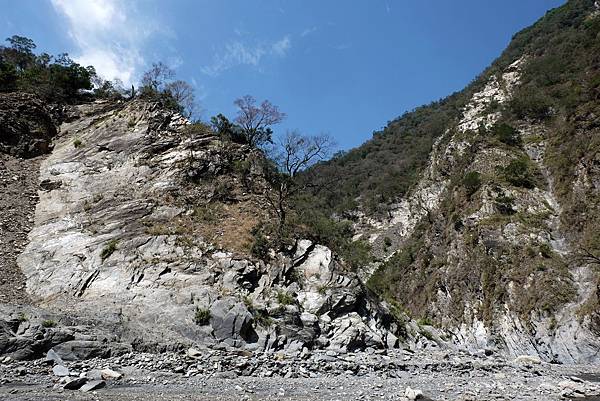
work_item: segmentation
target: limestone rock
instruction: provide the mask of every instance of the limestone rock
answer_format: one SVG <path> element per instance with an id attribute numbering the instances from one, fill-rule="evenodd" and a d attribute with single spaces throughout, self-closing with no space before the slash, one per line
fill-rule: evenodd
<path id="1" fill-rule="evenodd" d="M 62 365 L 57 365 L 53 367 L 52 371 L 55 376 L 62 377 L 68 376 L 71 374 L 70 373 L 69 369 Z"/>

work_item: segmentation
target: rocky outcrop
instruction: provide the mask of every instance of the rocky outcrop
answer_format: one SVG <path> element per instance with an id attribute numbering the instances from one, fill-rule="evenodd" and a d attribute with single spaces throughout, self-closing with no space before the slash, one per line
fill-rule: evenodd
<path id="1" fill-rule="evenodd" d="M 41 101 L 33 95 L 21 93 L 0 94 L 0 152 L 22 157 L 33 157 L 48 153 L 52 149 L 51 140 L 57 134 L 56 125 L 52 118 L 48 109 Z"/>
<path id="2" fill-rule="evenodd" d="M 117 336 L 113 333 L 114 327 L 105 326 L 99 321 L 92 322 L 88 319 L 79 319 L 70 317 L 63 314 L 53 314 L 45 310 L 29 306 L 20 306 L 16 308 L 12 306 L 0 305 L 0 354 L 7 356 L 15 360 L 28 360 L 41 358 L 50 350 L 54 348 L 56 357 L 69 361 L 94 357 L 107 357 L 119 355 L 132 350 L 130 345 L 118 343 Z"/>
<path id="3" fill-rule="evenodd" d="M 249 210 L 254 203 L 260 203 L 260 171 L 252 167 L 255 156 L 249 148 L 222 140 L 207 132 L 192 132 L 184 118 L 155 104 L 137 101 L 119 103 L 99 102 L 79 106 L 74 112 L 78 117 L 63 125 L 53 151 L 41 164 L 40 177 L 42 187 L 29 244 L 18 259 L 27 280 L 27 291 L 40 306 L 84 319 L 100 319 L 117 328 L 118 339 L 139 349 L 201 343 L 206 345 L 244 348 L 265 351 L 285 348 L 289 353 L 315 347 L 349 351 L 368 347 L 380 348 L 400 346 L 400 329 L 388 312 L 374 301 L 354 274 L 344 271 L 329 249 L 307 241 L 300 241 L 288 251 L 272 255 L 269 263 L 243 256 L 213 242 L 223 236 L 234 236 L 236 231 L 205 229 L 218 207 L 236 209 L 241 204 Z M 55 349 L 71 357 L 97 357 L 96 340 L 73 340 Z M 254 174 L 251 187 L 231 174 L 231 165 L 249 163 L 248 174 Z M 225 197 L 221 188 L 227 182 L 228 192 Z"/>
<path id="4" fill-rule="evenodd" d="M 407 198 L 392 206 L 389 218 L 382 220 L 363 218 L 356 228 L 376 246 L 385 238 L 398 245 L 389 249 L 383 260 L 390 260 L 396 253 L 407 252 L 403 246 L 419 246 L 412 258 L 416 259 L 394 291 L 412 313 L 436 318 L 438 327 L 447 332 L 454 346 L 472 350 L 494 348 L 513 356 L 525 354 L 538 355 L 545 360 L 564 362 L 598 362 L 600 341 L 590 324 L 592 317 L 581 312 L 596 290 L 597 274 L 590 265 L 581 264 L 561 225 L 562 209 L 554 188 L 554 180 L 545 165 L 546 127 L 531 121 L 519 121 L 515 124 L 522 146 L 508 146 L 490 137 L 494 124 L 504 119 L 501 106 L 507 104 L 515 87 L 519 85 L 520 71 L 528 60 L 524 57 L 511 65 L 503 74 L 493 75 L 480 92 L 475 93 L 463 111 L 463 117 L 437 141 L 433 148 L 428 166 L 417 186 Z M 512 160 L 523 160 L 535 184 L 511 185 L 501 173 Z M 477 172 L 481 178 L 481 187 L 465 198 L 462 182 L 465 172 Z M 386 269 L 385 263 L 375 263 L 361 273 L 366 281 L 377 268 Z M 377 278 L 382 281 L 389 272 Z"/>

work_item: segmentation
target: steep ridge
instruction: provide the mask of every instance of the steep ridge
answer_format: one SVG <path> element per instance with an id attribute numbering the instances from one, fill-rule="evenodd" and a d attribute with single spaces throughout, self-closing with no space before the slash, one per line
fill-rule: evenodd
<path id="1" fill-rule="evenodd" d="M 409 157 L 407 151 L 391 146 L 397 141 L 406 142 L 412 137 L 417 144 L 427 143 L 427 138 L 433 138 L 430 154 L 418 164 L 408 165 L 394 177 L 386 177 L 388 188 L 407 188 L 391 194 L 368 177 L 361 192 L 344 194 L 354 196 L 353 202 L 331 203 L 333 199 L 344 199 L 343 194 L 315 196 L 326 200 L 337 215 L 353 219 L 357 238 L 367 239 L 373 248 L 373 262 L 361 270 L 360 276 L 383 300 L 429 327 L 434 326 L 448 345 L 471 350 L 493 348 L 512 356 L 531 354 L 556 362 L 598 362 L 600 341 L 599 276 L 597 258 L 600 253 L 598 206 L 598 117 L 597 98 L 599 10 L 593 1 L 574 0 L 548 14 L 535 25 L 516 35 L 506 52 L 465 91 L 396 120 L 370 142 L 311 171 L 320 180 L 342 180 L 337 189 L 346 187 L 345 175 L 351 171 L 381 169 L 380 160 Z"/>
<path id="2" fill-rule="evenodd" d="M 253 351 L 280 350 L 299 352 L 304 348 L 319 348 L 346 352 L 358 349 L 434 344 L 421 335 L 415 325 L 399 324 L 370 294 L 354 273 L 345 270 L 328 248 L 302 239 L 286 252 L 272 254 L 268 263 L 250 256 L 247 243 L 253 227 L 270 216 L 265 208 L 262 153 L 221 138 L 201 125 L 191 125 L 178 114 L 147 101 L 127 101 L 96 101 L 71 108 L 67 121 L 61 127 L 52 152 L 41 162 L 39 199 L 28 244 L 17 260 L 26 278 L 27 292 L 36 306 L 48 312 L 57 326 L 76 324 L 75 332 L 86 332 L 84 336 L 67 335 L 66 350 L 84 348 L 83 355 L 113 353 L 128 349 L 167 349 L 195 345 L 242 348 Z M 80 328 L 95 321 L 114 330 L 106 352 L 97 340 L 106 335 Z M 32 356 L 31 352 L 19 352 L 16 338 L 9 341 L 13 355 Z M 36 310 L 27 312 L 41 325 L 44 313 Z M 48 340 L 37 348 L 56 346 L 56 341 Z M 84 338 L 87 346 L 78 346 Z"/>

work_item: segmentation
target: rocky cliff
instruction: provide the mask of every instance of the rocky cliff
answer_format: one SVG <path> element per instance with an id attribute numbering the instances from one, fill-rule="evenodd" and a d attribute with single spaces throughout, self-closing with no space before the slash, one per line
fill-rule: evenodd
<path id="1" fill-rule="evenodd" d="M 59 344 L 82 357 L 131 349 L 171 349 L 193 345 L 243 348 L 251 351 L 284 350 L 294 353 L 318 347 L 343 352 L 367 348 L 386 348 L 428 340 L 398 324 L 370 293 L 354 273 L 345 270 L 328 248 L 302 239 L 286 251 L 271 254 L 267 262 L 252 257 L 248 251 L 252 229 L 270 214 L 265 207 L 262 153 L 220 138 L 202 125 L 191 125 L 178 114 L 150 102 L 138 101 L 98 101 L 74 106 L 65 112 L 67 122 L 60 125 L 50 153 L 32 165 L 40 189 L 27 245 L 17 257 L 29 297 L 37 309 L 15 309 L 5 318 L 4 351 L 22 357 L 33 357 L 36 352 Z M 41 331 L 43 339 L 36 342 L 26 337 Z M 18 196 L 3 201 L 23 202 Z M 106 327 L 107 333 L 93 327 Z"/>

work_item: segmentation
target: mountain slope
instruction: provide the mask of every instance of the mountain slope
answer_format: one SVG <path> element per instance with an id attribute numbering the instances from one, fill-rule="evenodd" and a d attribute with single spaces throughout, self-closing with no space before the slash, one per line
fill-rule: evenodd
<path id="1" fill-rule="evenodd" d="M 316 202 L 331 210 L 354 218 L 356 234 L 372 243 L 374 262 L 362 270 L 363 277 L 384 300 L 413 317 L 444 331 L 455 345 L 473 349 L 494 347 L 513 355 L 538 354 L 547 360 L 567 362 L 599 360 L 600 328 L 598 257 L 600 253 L 600 143 L 598 98 L 600 82 L 600 12 L 592 0 L 574 0 L 550 12 L 535 25 L 517 34 L 503 55 L 463 92 L 401 117 L 363 146 L 312 170 L 316 180 L 341 182 L 327 193 L 315 193 Z"/>
<path id="2" fill-rule="evenodd" d="M 262 152 L 219 136 L 203 124 L 190 124 L 181 115 L 154 102 L 137 99 L 86 102 L 69 107 L 54 139 L 51 152 L 31 165 L 39 169 L 39 196 L 27 246 L 20 252 L 17 262 L 24 275 L 29 303 L 39 309 L 20 306 L 8 316 L 0 313 L 0 323 L 7 329 L 0 332 L 0 351 L 19 359 L 37 357 L 52 346 L 75 353 L 78 357 L 136 350 L 176 349 L 186 345 L 241 348 L 251 351 L 284 351 L 296 354 L 304 348 L 346 352 L 358 349 L 396 347 L 426 340 L 413 327 L 397 324 L 386 309 L 380 306 L 354 274 L 345 270 L 330 249 L 307 240 L 297 240 L 290 248 L 273 251 L 261 259 L 250 254 L 254 228 L 272 217 L 264 199 L 266 184 Z M 18 193 L 1 199 L 14 207 L 25 201 Z M 110 343 L 98 327 L 113 328 Z"/>

